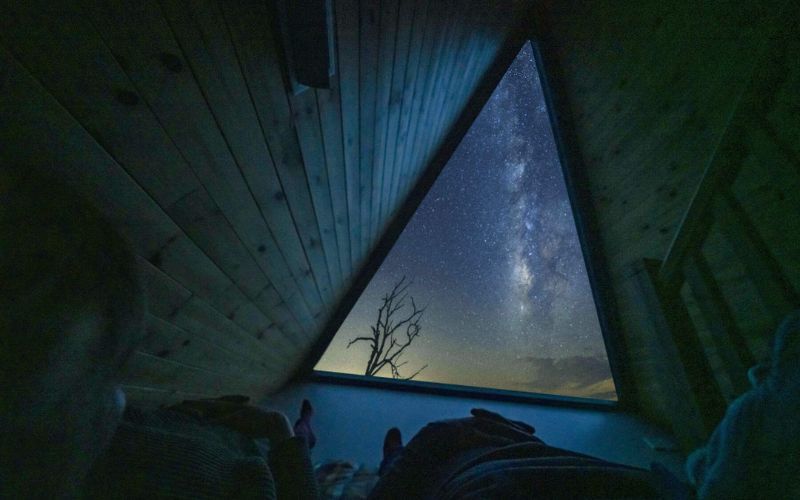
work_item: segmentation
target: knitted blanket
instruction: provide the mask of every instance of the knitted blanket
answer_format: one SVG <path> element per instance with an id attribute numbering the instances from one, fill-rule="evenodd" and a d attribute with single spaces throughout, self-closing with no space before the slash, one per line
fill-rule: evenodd
<path id="1" fill-rule="evenodd" d="M 104 457 L 95 465 L 86 481 L 84 495 L 88 498 L 149 498 L 220 499 L 224 498 L 261 499 L 291 498 L 295 499 L 318 498 L 318 493 L 305 440 L 294 437 L 270 447 L 265 443 L 259 443 L 225 427 L 209 425 L 191 416 L 168 410 L 147 413 L 129 408 Z"/>
<path id="2" fill-rule="evenodd" d="M 795 311 L 786 318 L 776 332 L 770 363 L 752 368 L 749 376 L 754 387 L 733 402 L 706 445 L 692 453 L 687 461 L 687 475 L 695 486 L 700 499 L 788 498 L 795 499 L 800 498 L 800 311 Z"/>

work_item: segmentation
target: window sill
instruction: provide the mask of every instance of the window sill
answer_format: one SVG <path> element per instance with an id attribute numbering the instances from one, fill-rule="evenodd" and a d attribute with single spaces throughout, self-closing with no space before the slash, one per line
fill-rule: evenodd
<path id="1" fill-rule="evenodd" d="M 456 397 L 481 399 L 485 400 L 517 402 L 540 405 L 609 411 L 620 411 L 619 401 L 613 401 L 536 393 L 529 393 L 496 389 L 483 388 L 428 382 L 401 380 L 379 377 L 366 377 L 366 376 L 315 370 L 310 377 L 311 382 L 379 388 L 396 391 L 417 392 Z"/>

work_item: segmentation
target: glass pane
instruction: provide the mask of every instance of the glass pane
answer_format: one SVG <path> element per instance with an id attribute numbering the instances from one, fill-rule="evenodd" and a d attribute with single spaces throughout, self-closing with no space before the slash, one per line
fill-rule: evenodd
<path id="1" fill-rule="evenodd" d="M 517 57 L 319 361 L 316 370 L 398 378 L 477 387 L 615 400 L 616 393 L 543 95 L 531 46 L 526 43 Z M 380 309 L 398 283 L 400 292 L 387 308 Z"/>

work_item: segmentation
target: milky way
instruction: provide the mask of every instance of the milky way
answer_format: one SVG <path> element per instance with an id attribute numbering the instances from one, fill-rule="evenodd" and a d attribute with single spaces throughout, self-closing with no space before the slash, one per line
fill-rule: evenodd
<path id="1" fill-rule="evenodd" d="M 409 290 L 419 304 L 429 304 L 422 321 L 422 336 L 407 350 L 404 376 L 424 365 L 429 365 L 415 380 L 612 399 L 616 397 L 599 324 L 531 46 L 526 44 L 455 152 L 325 353 L 316 369 L 362 374 L 369 353 L 366 344 L 346 348 L 348 339 L 369 333 L 382 297 L 402 275 L 414 280 Z"/>

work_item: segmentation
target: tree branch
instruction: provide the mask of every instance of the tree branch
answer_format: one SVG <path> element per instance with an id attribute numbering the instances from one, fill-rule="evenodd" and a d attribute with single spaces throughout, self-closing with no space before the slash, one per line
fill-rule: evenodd
<path id="1" fill-rule="evenodd" d="M 411 380 L 415 377 L 426 368 L 429 366 L 426 364 L 409 377 L 404 380 Z"/>
<path id="2" fill-rule="evenodd" d="M 407 361 L 399 361 L 407 349 L 420 334 L 421 330 L 420 322 L 426 308 L 418 308 L 414 299 L 407 291 L 414 281 L 407 281 L 404 275 L 399 281 L 395 283 L 391 291 L 382 297 L 375 322 L 370 328 L 371 336 L 355 337 L 348 342 L 347 348 L 360 341 L 368 341 L 372 347 L 365 371 L 365 375 L 373 376 L 388 366 L 392 377 L 401 379 L 400 368 L 407 364 Z M 411 304 L 411 310 L 409 314 L 395 318 L 405 306 L 407 299 Z M 405 328 L 405 340 L 399 340 L 396 336 L 402 328 Z M 404 380 L 410 380 L 428 366 L 426 365 Z"/>
<path id="3" fill-rule="evenodd" d="M 348 342 L 347 347 L 348 348 L 355 343 L 361 341 L 373 341 L 373 338 L 369 337 L 358 337 L 353 339 Z"/>

